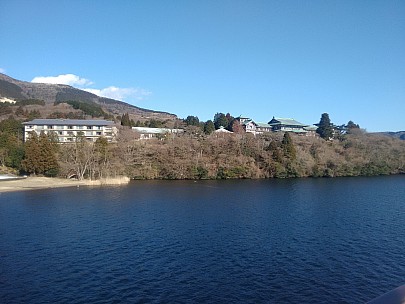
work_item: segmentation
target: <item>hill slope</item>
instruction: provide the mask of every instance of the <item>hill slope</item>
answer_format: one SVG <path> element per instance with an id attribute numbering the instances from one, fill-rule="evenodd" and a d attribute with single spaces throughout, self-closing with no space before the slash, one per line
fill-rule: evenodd
<path id="1" fill-rule="evenodd" d="M 376 134 L 379 134 L 389 136 L 394 138 L 398 138 L 402 140 L 405 140 L 405 131 L 400 131 L 396 132 L 380 132 Z"/>
<path id="2" fill-rule="evenodd" d="M 104 109 L 110 113 L 115 115 L 119 114 L 128 113 L 141 116 L 149 116 L 161 119 L 172 119 L 176 118 L 176 115 L 164 112 L 150 110 L 134 106 L 124 102 L 112 99 L 101 97 L 91 93 L 67 85 L 55 84 L 50 84 L 34 83 L 17 80 L 6 75 L 0 73 L 0 97 L 8 98 L 16 100 L 32 99 L 43 100 L 48 105 L 52 105 L 56 102 L 73 101 L 79 101 L 87 103 L 95 103 L 100 105 Z"/>

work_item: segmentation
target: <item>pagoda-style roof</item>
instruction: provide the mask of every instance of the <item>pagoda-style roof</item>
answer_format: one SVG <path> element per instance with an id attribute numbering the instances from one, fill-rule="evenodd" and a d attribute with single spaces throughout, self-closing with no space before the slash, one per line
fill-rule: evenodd
<path id="1" fill-rule="evenodd" d="M 253 123 L 256 127 L 267 128 L 271 128 L 271 125 L 267 124 L 268 123 L 256 122 L 251 119 L 245 121 L 241 124 L 244 125 L 246 125 L 250 123 Z"/>
<path id="2" fill-rule="evenodd" d="M 273 118 L 268 124 L 272 126 L 277 125 L 294 126 L 296 126 L 303 127 L 308 125 L 304 124 L 303 124 L 297 121 L 292 118 L 279 118 L 273 117 Z"/>

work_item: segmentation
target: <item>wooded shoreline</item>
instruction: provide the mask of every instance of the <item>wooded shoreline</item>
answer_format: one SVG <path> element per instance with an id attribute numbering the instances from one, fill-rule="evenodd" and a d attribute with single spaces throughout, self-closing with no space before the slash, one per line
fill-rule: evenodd
<path id="1" fill-rule="evenodd" d="M 23 143 L 21 133 L 21 122 L 11 118 L 0 122 L 0 155 L 1 173 L 8 173 L 50 177 L 73 178 L 80 180 L 100 180 L 123 176 L 133 179 L 159 180 L 252 179 L 275 178 L 359 176 L 368 176 L 398 174 L 405 173 L 405 141 L 397 138 L 367 133 L 358 128 L 351 129 L 346 132 L 333 135 L 333 137 L 305 136 L 287 132 L 270 132 L 254 135 L 248 132 L 230 133 L 215 133 L 205 134 L 199 126 L 187 126 L 182 134 L 165 134 L 157 138 L 145 140 L 135 137 L 133 130 L 125 125 L 121 127 L 115 140 L 110 142 L 102 136 L 94 142 L 90 142 L 81 134 L 75 135 L 70 143 L 59 143 L 55 132 L 46 133 L 42 131 L 38 136 L 35 132 Z"/>

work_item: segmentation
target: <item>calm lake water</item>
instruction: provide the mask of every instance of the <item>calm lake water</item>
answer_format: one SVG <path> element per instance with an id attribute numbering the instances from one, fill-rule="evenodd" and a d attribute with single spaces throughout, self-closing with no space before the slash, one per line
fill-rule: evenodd
<path id="1" fill-rule="evenodd" d="M 405 283 L 405 176 L 387 176 L 389 177 L 316 179 L 212 181 L 135 181 L 124 187 L 89 188 L 83 187 L 0 194 L 0 303 L 222 303 L 362 303 Z"/>

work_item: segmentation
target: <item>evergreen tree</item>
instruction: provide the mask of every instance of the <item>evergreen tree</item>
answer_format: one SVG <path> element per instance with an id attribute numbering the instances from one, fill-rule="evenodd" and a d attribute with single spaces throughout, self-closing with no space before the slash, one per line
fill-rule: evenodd
<path id="1" fill-rule="evenodd" d="M 151 119 L 149 122 L 148 127 L 153 128 L 161 128 L 163 126 L 163 122 L 159 120 Z"/>
<path id="2" fill-rule="evenodd" d="M 37 135 L 36 132 L 32 131 L 28 140 L 26 141 L 25 146 L 25 157 L 23 161 L 22 162 L 22 167 L 26 172 L 35 174 L 39 174 L 40 172 L 40 161 L 39 163 L 40 155 L 40 151 L 39 140 Z"/>
<path id="3" fill-rule="evenodd" d="M 129 127 L 131 126 L 131 122 L 129 116 L 129 115 L 130 114 L 126 113 L 122 115 L 121 120 L 121 125 L 124 126 L 129 126 Z"/>
<path id="4" fill-rule="evenodd" d="M 20 141 L 19 141 L 15 135 L 8 133 L 4 132 L 0 132 L 0 165 L 14 168 L 20 171 L 21 167 L 21 162 L 24 156 L 24 147 Z"/>
<path id="5" fill-rule="evenodd" d="M 188 127 L 190 125 L 196 126 L 199 126 L 199 118 L 197 116 L 193 116 L 189 115 L 184 121 Z"/>
<path id="6" fill-rule="evenodd" d="M 283 158 L 278 147 L 276 142 L 274 141 L 275 140 L 271 141 L 269 145 L 266 149 L 266 150 L 271 152 L 272 154 L 272 159 L 277 162 L 281 163 L 283 160 Z"/>
<path id="7" fill-rule="evenodd" d="M 295 160 L 296 158 L 296 150 L 293 143 L 292 139 L 289 133 L 290 132 L 285 132 L 281 145 L 282 151 L 283 149 L 284 155 L 285 157 L 291 160 Z"/>
<path id="8" fill-rule="evenodd" d="M 40 151 L 40 156 L 38 160 L 39 164 L 40 172 L 38 172 L 47 176 L 56 176 L 58 172 L 59 167 L 56 155 L 57 149 L 58 148 L 57 144 L 54 140 L 54 138 L 52 135 L 48 135 L 43 132 L 42 131 L 40 135 L 38 140 Z"/>
<path id="9" fill-rule="evenodd" d="M 21 168 L 21 162 L 24 156 L 23 135 L 23 128 L 21 122 L 17 120 L 10 116 L 9 118 L 4 120 L 0 122 L 0 147 L 1 153 L 0 165 L 5 166 L 11 167 L 20 170 Z"/>
<path id="10" fill-rule="evenodd" d="M 214 117 L 214 123 L 215 129 L 219 129 L 221 126 L 225 128 L 227 128 L 229 124 L 229 122 L 225 115 L 226 114 L 220 113 L 216 113 Z"/>
<path id="11" fill-rule="evenodd" d="M 28 120 L 31 120 L 41 118 L 41 114 L 40 114 L 39 110 L 33 110 L 29 112 L 28 115 Z"/>
<path id="12" fill-rule="evenodd" d="M 11 116 L 9 118 L 4 120 L 0 122 L 0 132 L 3 133 L 9 134 L 14 136 L 19 139 L 18 140 L 22 142 L 23 140 L 23 134 L 24 129 L 22 123 L 14 118 L 15 117 Z"/>
<path id="13" fill-rule="evenodd" d="M 108 173 L 108 168 L 109 160 L 110 160 L 112 156 L 109 151 L 109 145 L 107 139 L 103 137 L 100 137 L 96 140 L 95 145 L 95 151 L 96 157 L 95 162 L 95 166 L 98 172 L 98 177 L 108 176 L 109 172 Z"/>
<path id="14" fill-rule="evenodd" d="M 321 117 L 320 121 L 318 125 L 318 129 L 316 131 L 320 136 L 320 137 L 325 139 L 328 140 L 332 138 L 333 136 L 333 129 L 328 113 L 323 113 Z"/>
<path id="15" fill-rule="evenodd" d="M 211 121 L 213 120 L 207 120 L 209 121 L 205 122 L 204 127 L 204 133 L 209 135 L 210 134 L 215 131 L 215 127 L 213 122 Z"/>
<path id="16" fill-rule="evenodd" d="M 22 162 L 22 166 L 25 171 L 29 173 L 38 174 L 43 174 L 47 176 L 56 176 L 58 172 L 59 167 L 56 155 L 57 149 L 57 143 L 53 141 L 52 136 L 49 136 L 42 131 L 39 138 L 35 132 L 31 132 L 30 137 L 27 141 L 25 145 L 25 158 Z"/>
<path id="17" fill-rule="evenodd" d="M 354 123 L 354 122 L 350 120 L 345 127 L 348 134 L 352 133 L 354 130 L 358 129 L 356 130 L 360 129 L 360 126 L 359 125 Z"/>
<path id="18" fill-rule="evenodd" d="M 227 130 L 232 131 L 232 124 L 234 120 L 234 117 L 229 113 L 227 113 L 225 117 L 226 117 L 228 124 L 226 127 Z"/>

